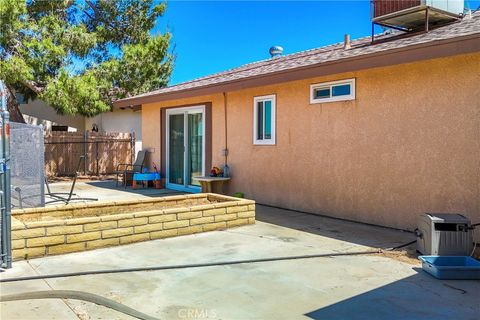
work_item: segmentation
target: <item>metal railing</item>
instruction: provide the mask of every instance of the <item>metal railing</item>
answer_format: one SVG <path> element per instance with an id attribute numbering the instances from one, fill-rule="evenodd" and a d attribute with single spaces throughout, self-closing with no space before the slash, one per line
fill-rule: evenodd
<path id="1" fill-rule="evenodd" d="M 0 266 L 3 268 L 12 268 L 11 229 L 11 201 L 10 197 L 11 193 L 10 174 L 10 135 L 9 114 L 7 109 L 6 94 L 6 89 L 2 80 L 0 80 L 0 91 L 1 101 L 0 114 L 1 137 L 0 150 L 0 207 L 1 211 L 0 232 Z"/>

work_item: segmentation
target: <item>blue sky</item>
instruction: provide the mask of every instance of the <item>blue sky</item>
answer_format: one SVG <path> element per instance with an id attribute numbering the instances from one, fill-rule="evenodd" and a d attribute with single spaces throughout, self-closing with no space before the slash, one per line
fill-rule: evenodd
<path id="1" fill-rule="evenodd" d="M 170 84 L 174 84 L 231 68 L 247 63 L 268 58 L 268 49 L 273 45 L 283 45 L 285 54 L 292 53 L 333 43 L 343 41 L 344 33 L 349 33 L 354 38 L 371 35 L 370 12 L 370 0 L 358 0 L 356 1 L 180 1 L 169 1 L 165 16 L 160 19 L 153 32 L 169 30 L 173 35 L 173 42 L 177 58 Z M 467 6 L 478 8 L 480 1 L 466 1 Z M 378 27 L 377 32 L 382 31 Z"/>

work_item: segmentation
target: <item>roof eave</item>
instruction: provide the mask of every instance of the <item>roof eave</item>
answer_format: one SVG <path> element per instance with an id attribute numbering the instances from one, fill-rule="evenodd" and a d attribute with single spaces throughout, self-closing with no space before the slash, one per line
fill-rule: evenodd
<path id="1" fill-rule="evenodd" d="M 480 51 L 480 33 L 474 33 L 469 35 L 442 40 L 433 41 L 369 54 L 360 55 L 352 57 L 275 72 L 203 86 L 196 88 L 192 88 L 176 91 L 140 96 L 136 96 L 115 101 L 113 106 L 122 107 L 200 96 L 239 90 L 249 88 L 328 75 L 355 71 L 372 68 L 437 58 Z"/>

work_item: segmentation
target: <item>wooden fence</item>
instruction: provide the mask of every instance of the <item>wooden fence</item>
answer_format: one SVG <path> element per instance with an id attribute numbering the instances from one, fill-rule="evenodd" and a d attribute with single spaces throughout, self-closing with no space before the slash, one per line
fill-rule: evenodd
<path id="1" fill-rule="evenodd" d="M 80 156 L 85 154 L 85 159 L 82 163 L 79 171 L 85 175 L 101 175 L 114 173 L 119 163 L 131 163 L 134 161 L 135 153 L 134 147 L 135 143 L 135 138 L 133 133 L 110 133 L 82 132 L 52 132 L 46 134 L 44 142 L 45 146 L 45 174 L 48 176 L 58 176 L 73 175 L 77 167 Z"/>

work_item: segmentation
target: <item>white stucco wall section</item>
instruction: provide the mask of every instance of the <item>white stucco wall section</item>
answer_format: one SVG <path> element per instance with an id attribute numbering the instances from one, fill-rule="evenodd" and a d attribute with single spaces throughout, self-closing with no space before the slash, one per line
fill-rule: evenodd
<path id="1" fill-rule="evenodd" d="M 101 114 L 91 118 L 85 118 L 85 130 L 91 131 L 93 124 L 97 124 L 99 131 L 112 132 L 133 132 L 135 135 L 135 148 L 136 152 L 142 149 L 142 128 L 141 111 L 123 110 L 117 110 Z"/>
<path id="2" fill-rule="evenodd" d="M 93 123 L 97 125 L 100 131 L 109 132 L 127 132 L 135 134 L 135 148 L 136 152 L 142 149 L 142 128 L 141 111 L 133 111 L 129 109 L 124 110 L 116 109 L 112 112 L 107 112 L 91 118 L 80 116 L 69 116 L 57 114 L 55 110 L 42 101 L 37 99 L 26 104 L 20 104 L 20 109 L 27 123 L 35 125 L 42 125 L 47 131 L 51 130 L 52 125 L 65 125 L 69 127 L 68 131 L 91 131 Z"/>
<path id="3" fill-rule="evenodd" d="M 55 110 L 51 107 L 46 104 L 42 101 L 37 99 L 38 100 L 31 101 L 27 104 L 20 104 L 19 108 L 23 115 L 26 122 L 27 123 L 35 125 L 42 125 L 47 131 L 51 130 L 52 125 L 65 125 L 69 127 L 69 131 L 85 131 L 85 122 L 84 117 L 80 116 L 71 116 L 61 115 L 57 114 Z"/>

